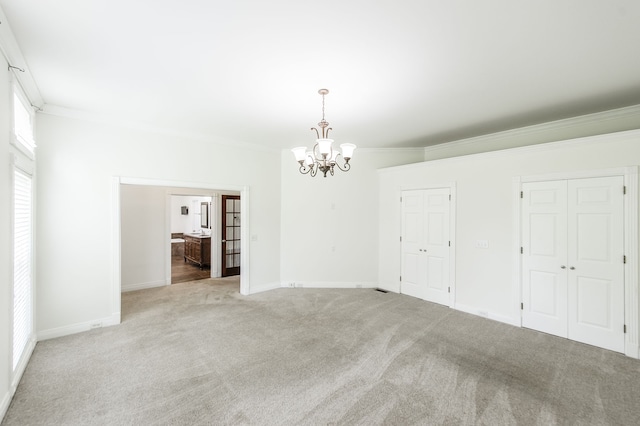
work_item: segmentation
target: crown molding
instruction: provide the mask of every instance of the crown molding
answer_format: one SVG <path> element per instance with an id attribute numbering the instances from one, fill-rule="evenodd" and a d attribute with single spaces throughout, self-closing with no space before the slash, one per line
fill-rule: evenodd
<path id="1" fill-rule="evenodd" d="M 6 59 L 9 65 L 24 70 L 24 72 L 17 70 L 13 70 L 16 79 L 27 97 L 33 106 L 39 109 L 43 108 L 44 102 L 37 85 L 24 58 L 12 31 L 2 8 L 0 6 L 0 51 Z"/>
<path id="2" fill-rule="evenodd" d="M 384 173 L 424 168 L 430 164 L 453 164 L 459 162 L 468 162 L 477 159 L 482 159 L 506 157 L 516 153 L 523 153 L 541 151 L 548 151 L 572 146 L 579 147 L 583 147 L 590 144 L 600 143 L 604 141 L 612 142 L 633 139 L 637 139 L 640 144 L 640 129 L 635 129 L 611 133 L 601 134 L 559 141 L 549 142 L 485 152 L 461 155 L 457 156 L 423 161 L 423 162 L 378 169 L 378 173 Z"/>
<path id="3" fill-rule="evenodd" d="M 227 146 L 240 149 L 250 149 L 255 151 L 270 152 L 278 152 L 280 148 L 274 148 L 242 141 L 227 139 L 213 139 L 212 135 L 202 133 L 192 132 L 160 127 L 131 120 L 126 120 L 107 115 L 64 107 L 52 104 L 45 104 L 40 114 L 55 116 L 100 124 L 108 126 L 125 128 L 133 130 L 178 138 L 186 139 L 198 142 Z"/>
<path id="4" fill-rule="evenodd" d="M 434 153 L 472 145 L 480 145 L 508 140 L 512 141 L 525 137 L 534 137 L 541 134 L 555 132 L 566 129 L 577 128 L 590 124 L 619 120 L 629 118 L 637 118 L 640 126 L 640 104 L 627 107 L 600 112 L 534 125 L 459 140 L 440 144 L 424 148 L 425 158 L 431 153 Z M 537 142 L 533 142 L 533 144 L 547 143 L 557 141 L 557 139 Z"/>

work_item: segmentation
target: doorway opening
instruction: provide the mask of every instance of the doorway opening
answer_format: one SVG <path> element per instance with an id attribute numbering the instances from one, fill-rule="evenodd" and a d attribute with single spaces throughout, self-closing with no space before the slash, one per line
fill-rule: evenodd
<path id="1" fill-rule="evenodd" d="M 170 201 L 171 269 L 170 283 L 174 284 L 204 279 L 216 276 L 212 272 L 211 252 L 212 240 L 218 240 L 214 227 L 215 217 L 211 214 L 215 209 L 217 194 L 209 195 L 194 195 L 170 194 Z"/>
<path id="2" fill-rule="evenodd" d="M 112 298 L 115 311 L 121 312 L 121 292 L 161 286 L 171 285 L 171 218 L 170 214 L 171 194 L 208 195 L 216 194 L 240 196 L 240 208 L 243 213 L 240 217 L 240 246 L 244 248 L 239 254 L 243 267 L 239 277 L 240 286 L 239 290 L 242 295 L 250 295 L 248 236 L 250 231 L 248 210 L 249 198 L 249 186 L 208 184 L 123 177 L 112 177 L 112 198 L 113 202 L 112 219 Z M 134 208 L 128 210 L 136 213 L 136 221 L 127 221 L 127 212 L 123 211 L 125 187 L 142 186 L 153 192 L 152 200 L 132 198 L 136 201 Z M 220 276 L 222 255 L 220 244 L 212 244 L 211 273 Z M 209 216 L 211 223 L 211 231 L 220 227 L 221 221 L 214 222 L 214 218 L 220 217 L 212 201 L 212 209 Z M 157 232 L 148 230 L 154 226 L 161 229 Z M 148 244 L 147 239 L 153 239 L 154 244 Z M 142 229 L 146 229 L 147 234 L 141 235 Z M 151 279 L 144 274 L 153 273 Z M 150 205 L 160 207 L 151 210 Z M 158 193 L 161 200 L 156 204 Z M 219 233 L 216 241 L 221 241 Z"/>

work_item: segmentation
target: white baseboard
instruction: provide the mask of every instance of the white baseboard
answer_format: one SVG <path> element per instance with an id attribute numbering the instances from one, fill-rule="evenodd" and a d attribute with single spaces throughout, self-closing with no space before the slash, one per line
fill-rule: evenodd
<path id="1" fill-rule="evenodd" d="M 25 348 L 21 359 L 16 368 L 16 372 L 11 379 L 11 383 L 9 385 L 9 389 L 7 390 L 0 403 L 0 423 L 3 420 L 9 407 L 11 401 L 17 389 L 19 383 L 31 357 L 36 345 L 36 336 L 32 335 Z"/>
<path id="2" fill-rule="evenodd" d="M 121 292 L 126 292 L 146 289 L 160 287 L 168 285 L 165 280 L 158 280 L 160 281 L 155 281 L 143 283 L 131 284 L 126 285 L 122 285 Z"/>
<path id="3" fill-rule="evenodd" d="M 278 282 L 271 282 L 273 283 L 268 283 L 260 285 L 252 285 L 249 292 L 250 295 L 253 294 L 264 292 L 276 289 L 281 287 L 281 284 Z"/>
<path id="4" fill-rule="evenodd" d="M 116 312 L 107 317 L 96 319 L 89 321 L 70 325 L 46 330 L 39 331 L 37 334 L 37 340 L 40 341 L 78 333 L 91 330 L 92 329 L 116 325 L 120 324 L 120 320 L 121 316 L 120 312 Z"/>
<path id="5" fill-rule="evenodd" d="M 3 421 L 11 401 L 13 394 L 10 390 L 7 390 L 3 396 L 2 400 L 0 403 L 0 422 L 2 422 Z"/>
<path id="6" fill-rule="evenodd" d="M 479 308 L 472 306 L 457 303 L 453 306 L 453 310 L 454 309 L 467 313 L 479 316 L 514 326 L 519 327 L 521 326 L 518 318 L 514 318 L 500 314 L 495 313 L 483 310 Z"/>
<path id="7" fill-rule="evenodd" d="M 377 288 L 379 283 L 373 282 L 329 282 L 307 281 L 288 281 L 281 283 L 281 287 L 288 288 L 345 288 L 343 289 L 352 288 Z"/>
<path id="8" fill-rule="evenodd" d="M 395 282 L 396 283 L 379 283 L 377 287 L 378 288 L 391 292 L 400 294 L 400 287 L 399 283 Z"/>

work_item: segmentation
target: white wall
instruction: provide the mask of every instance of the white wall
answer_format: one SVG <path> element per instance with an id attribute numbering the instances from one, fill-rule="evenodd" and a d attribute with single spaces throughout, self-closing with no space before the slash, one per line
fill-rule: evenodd
<path id="1" fill-rule="evenodd" d="M 640 164 L 640 130 L 582 139 L 579 143 L 559 143 L 425 162 L 420 164 L 382 170 L 379 174 L 379 277 L 381 286 L 397 292 L 399 288 L 400 262 L 399 226 L 400 222 L 400 204 L 398 200 L 401 189 L 418 188 L 431 184 L 455 182 L 457 187 L 456 238 L 454 242 L 456 261 L 455 301 L 457 306 L 472 312 L 487 311 L 490 317 L 508 322 L 519 323 L 518 297 L 513 292 L 514 255 L 514 199 L 513 178 L 519 176 L 613 168 Z M 490 249 L 475 249 L 475 240 L 489 240 Z"/>
<path id="2" fill-rule="evenodd" d="M 200 223 L 201 223 L 200 202 L 206 202 L 210 203 L 214 202 L 214 197 L 191 196 L 171 195 L 171 209 L 170 213 L 171 219 L 171 233 L 188 233 L 201 230 Z M 181 206 L 188 206 L 188 215 L 182 215 L 181 213 Z M 215 214 L 215 206 L 211 205 L 213 209 L 211 215 Z M 195 202 L 197 205 L 197 209 L 193 208 Z M 211 227 L 213 222 L 210 219 L 210 225 Z"/>
<path id="3" fill-rule="evenodd" d="M 280 153 L 247 149 L 224 141 L 202 141 L 50 115 L 40 115 L 38 120 L 39 148 L 38 222 L 37 251 L 38 257 L 37 308 L 39 337 L 51 337 L 85 329 L 98 320 L 107 323 L 119 315 L 119 299 L 114 297 L 112 267 L 112 212 L 115 201 L 112 197 L 112 178 L 116 176 L 167 181 L 202 183 L 223 187 L 248 186 L 250 195 L 250 232 L 254 237 L 249 248 L 251 258 L 247 273 L 250 280 L 250 292 L 279 285 L 280 201 Z M 191 152 L 200 152 L 194 157 Z"/>
<path id="4" fill-rule="evenodd" d="M 352 160 L 352 170 L 347 172 L 336 171 L 335 176 L 323 177 L 319 175 L 313 178 L 298 173 L 298 166 L 289 150 L 282 151 L 282 206 L 281 275 L 283 286 L 293 282 L 298 286 L 328 286 L 332 287 L 377 286 L 378 203 L 377 168 L 422 161 L 422 150 L 375 150 L 357 149 Z"/>
<path id="5" fill-rule="evenodd" d="M 121 185 L 121 286 L 123 291 L 153 287 L 167 284 L 165 275 L 166 261 L 167 240 L 165 220 L 166 216 L 166 191 L 165 187 L 128 185 Z"/>

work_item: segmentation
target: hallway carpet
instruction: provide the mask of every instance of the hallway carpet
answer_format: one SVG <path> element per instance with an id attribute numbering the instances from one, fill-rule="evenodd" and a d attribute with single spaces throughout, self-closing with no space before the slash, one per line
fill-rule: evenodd
<path id="1" fill-rule="evenodd" d="M 245 297 L 239 294 L 238 277 L 220 280 L 212 279 L 126 293 L 122 296 L 123 324 L 38 343 L 2 425 L 371 425 L 384 424 L 395 425 L 454 424 L 517 425 L 591 424 L 640 425 L 640 361 L 619 354 L 540 333 L 495 322 L 402 295 L 366 289 L 280 289 Z"/>

